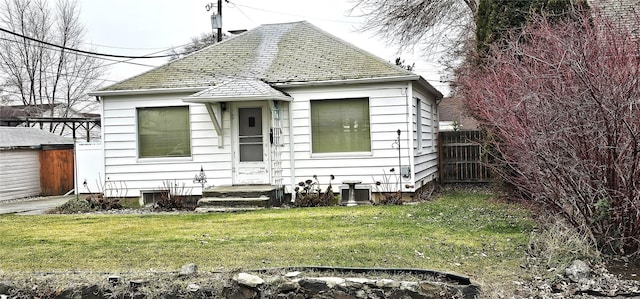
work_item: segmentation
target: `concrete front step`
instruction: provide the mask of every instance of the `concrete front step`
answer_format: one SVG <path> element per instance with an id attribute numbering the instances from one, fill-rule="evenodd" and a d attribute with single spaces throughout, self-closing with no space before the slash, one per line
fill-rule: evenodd
<path id="1" fill-rule="evenodd" d="M 256 205 L 260 207 L 272 207 L 281 205 L 281 188 L 270 185 L 236 185 L 234 186 L 218 186 L 205 189 L 202 194 L 203 198 L 202 203 L 198 202 L 198 207 L 211 206 L 219 206 L 232 207 L 236 205 L 246 206 L 247 205 L 253 205 L 256 203 L 246 199 L 267 198 L 267 200 L 264 205 L 262 204 Z M 207 198 L 216 198 L 219 200 L 210 200 Z"/>
<path id="2" fill-rule="evenodd" d="M 270 185 L 240 185 L 238 186 L 218 186 L 210 188 L 203 190 L 203 197 L 245 197 L 249 198 L 252 197 L 269 196 L 278 188 Z"/>
<path id="3" fill-rule="evenodd" d="M 199 200 L 197 204 L 198 208 L 233 208 L 237 207 L 250 208 L 254 207 L 259 208 L 263 208 L 268 206 L 270 198 L 267 196 L 262 196 L 258 197 L 204 197 Z"/>

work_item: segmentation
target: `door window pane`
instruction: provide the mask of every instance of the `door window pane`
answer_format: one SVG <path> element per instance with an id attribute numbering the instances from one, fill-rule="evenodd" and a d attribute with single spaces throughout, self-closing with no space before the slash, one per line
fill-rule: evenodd
<path id="1" fill-rule="evenodd" d="M 262 108 L 259 107 L 255 108 L 238 108 L 239 120 L 239 140 L 240 162 L 252 162 L 263 161 L 263 145 L 262 122 Z"/>
<path id="2" fill-rule="evenodd" d="M 368 98 L 356 98 L 354 99 L 318 100 L 311 101 L 312 146 L 312 153 L 356 152 L 369 152 L 371 149 L 369 107 L 369 102 Z"/>
<path id="3" fill-rule="evenodd" d="M 137 108 L 138 126 L 138 154 L 140 158 L 165 157 L 187 157 L 191 155 L 190 138 L 189 113 L 188 105 L 178 107 Z"/>

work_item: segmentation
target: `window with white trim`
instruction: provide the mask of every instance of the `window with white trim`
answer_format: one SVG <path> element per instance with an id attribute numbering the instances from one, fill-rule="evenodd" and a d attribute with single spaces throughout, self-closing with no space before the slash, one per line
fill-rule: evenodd
<path id="1" fill-rule="evenodd" d="M 174 107 L 154 107 L 138 108 L 137 112 L 138 158 L 144 158 L 175 157 L 191 157 L 190 133 L 189 106 L 176 106 Z"/>
<path id="2" fill-rule="evenodd" d="M 312 146 L 312 153 L 332 153 L 355 152 L 370 152 L 371 148 L 369 104 L 369 98 L 350 98 L 346 99 L 314 100 L 310 101 L 311 110 Z"/>

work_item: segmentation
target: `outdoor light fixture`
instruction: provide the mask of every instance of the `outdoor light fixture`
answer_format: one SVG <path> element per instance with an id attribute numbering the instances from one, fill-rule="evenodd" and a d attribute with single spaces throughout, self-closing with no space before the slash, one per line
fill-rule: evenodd
<path id="1" fill-rule="evenodd" d="M 194 180 L 193 178 L 193 183 L 197 183 L 201 184 L 201 185 L 204 190 L 204 186 L 207 181 L 206 175 L 204 171 L 202 165 L 199 173 L 195 175 Z"/>

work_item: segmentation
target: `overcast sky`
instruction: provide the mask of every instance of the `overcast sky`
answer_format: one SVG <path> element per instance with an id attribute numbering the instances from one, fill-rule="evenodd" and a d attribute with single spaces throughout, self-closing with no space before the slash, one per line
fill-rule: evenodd
<path id="1" fill-rule="evenodd" d="M 79 0 L 82 21 L 86 24 L 86 40 L 92 50 L 103 53 L 141 56 L 163 51 L 167 49 L 188 43 L 191 38 L 211 31 L 210 15 L 216 10 L 207 11 L 206 6 L 210 3 L 215 5 L 218 1 L 188 0 Z M 440 66 L 433 62 L 438 59 L 419 53 L 398 53 L 397 47 L 388 45 L 386 41 L 378 37 L 375 32 L 364 32 L 357 30 L 364 19 L 348 15 L 353 5 L 352 0 L 230 0 L 230 4 L 223 1 L 223 30 L 250 29 L 265 24 L 300 21 L 307 20 L 320 28 L 337 36 L 388 61 L 392 61 L 399 55 L 409 63 L 415 62 L 417 72 L 445 94 L 448 90 L 445 85 L 438 82 L 440 78 Z M 150 69 L 150 67 L 140 66 L 124 63 L 115 63 L 110 69 L 105 85 L 127 78 Z M 167 59 L 137 59 L 129 62 L 156 66 L 167 62 Z"/>

